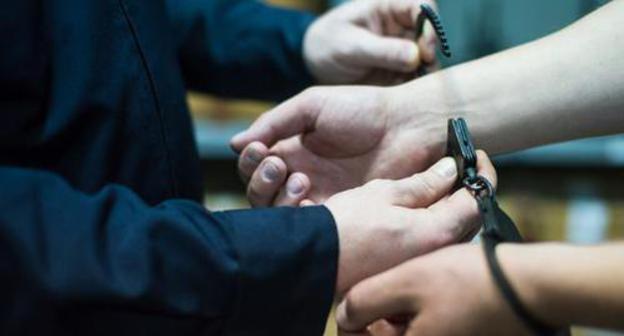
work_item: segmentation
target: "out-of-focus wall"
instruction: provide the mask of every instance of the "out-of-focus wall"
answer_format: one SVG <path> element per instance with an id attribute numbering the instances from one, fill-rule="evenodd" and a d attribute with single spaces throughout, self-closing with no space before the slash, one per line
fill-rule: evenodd
<path id="1" fill-rule="evenodd" d="M 466 0 L 459 1 L 451 0 L 438 0 L 439 9 L 449 34 L 449 40 L 453 49 L 454 57 L 448 64 L 453 64 L 470 60 L 524 43 L 544 36 L 568 25 L 589 12 L 609 1 L 605 0 Z"/>

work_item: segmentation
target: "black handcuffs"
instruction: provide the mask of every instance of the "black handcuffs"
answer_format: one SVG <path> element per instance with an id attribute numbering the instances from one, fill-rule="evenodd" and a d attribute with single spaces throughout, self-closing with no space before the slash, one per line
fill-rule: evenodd
<path id="1" fill-rule="evenodd" d="M 461 187 L 467 188 L 475 198 L 479 206 L 483 227 L 481 237 L 488 266 L 494 281 L 502 295 L 515 313 L 535 335 L 569 335 L 569 329 L 561 330 L 556 330 L 536 318 L 524 305 L 508 280 L 496 257 L 496 246 L 502 242 L 521 243 L 523 239 L 516 226 L 511 219 L 499 206 L 496 200 L 495 187 L 484 177 L 477 174 L 477 157 L 467 125 L 463 118 L 448 120 L 448 131 L 447 154 L 455 159 L 458 169 L 458 174 Z"/>
<path id="2" fill-rule="evenodd" d="M 570 335 L 569 327 L 558 331 L 538 319 L 526 308 L 509 282 L 496 257 L 496 249 L 497 245 L 504 242 L 519 243 L 523 242 L 523 238 L 512 220 L 499 206 L 496 199 L 496 190 L 485 177 L 478 175 L 477 166 L 477 157 L 467 125 L 463 118 L 449 120 L 448 127 L 447 155 L 452 156 L 457 164 L 459 180 L 459 187 L 465 188 L 470 191 L 477 201 L 482 221 L 482 230 L 481 237 L 488 267 L 495 283 L 504 298 L 514 312 L 535 335 L 543 336 L 558 335 Z M 450 47 L 446 33 L 439 15 L 429 5 L 423 4 L 419 15 L 415 23 L 415 37 L 417 41 L 424 33 L 424 25 L 427 20 L 431 23 L 440 42 L 441 53 L 447 57 L 451 57 Z M 425 67 L 421 66 L 418 70 L 418 75 L 425 75 L 427 72 Z"/>

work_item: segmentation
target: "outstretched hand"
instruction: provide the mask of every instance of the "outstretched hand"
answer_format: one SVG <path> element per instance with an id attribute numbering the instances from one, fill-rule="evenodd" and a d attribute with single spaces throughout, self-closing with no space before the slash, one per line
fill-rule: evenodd
<path id="1" fill-rule="evenodd" d="M 239 161 L 239 173 L 248 184 L 248 197 L 253 206 L 293 206 L 320 203 L 338 192 L 356 187 L 376 178 L 395 179 L 407 177 L 426 168 L 443 156 L 446 130 L 446 120 L 435 112 L 428 110 L 424 103 L 419 110 L 411 111 L 396 105 L 395 88 L 385 88 L 361 86 L 345 86 L 341 87 L 320 87 L 309 89 L 261 116 L 250 128 L 233 139 L 231 145 L 237 151 L 242 152 Z"/>

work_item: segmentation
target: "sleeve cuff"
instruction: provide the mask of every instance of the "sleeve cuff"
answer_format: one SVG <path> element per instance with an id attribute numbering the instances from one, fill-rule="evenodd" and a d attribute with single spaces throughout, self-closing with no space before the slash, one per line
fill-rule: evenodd
<path id="1" fill-rule="evenodd" d="M 337 274 L 338 252 L 338 235 L 332 215 L 325 207 L 317 207 L 261 209 L 218 213 L 214 215 L 226 221 L 224 227 L 228 230 L 239 261 L 238 291 L 236 296 L 235 309 L 226 327 L 228 335 L 322 335 L 333 299 Z"/>

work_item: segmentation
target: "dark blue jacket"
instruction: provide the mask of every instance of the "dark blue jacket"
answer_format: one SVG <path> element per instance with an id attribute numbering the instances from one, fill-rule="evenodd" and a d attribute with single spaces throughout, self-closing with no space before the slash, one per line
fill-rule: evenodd
<path id="1" fill-rule="evenodd" d="M 190 87 L 223 95 L 278 99 L 293 94 L 311 82 L 301 57 L 302 35 L 313 18 L 303 14 L 270 8 L 253 1 L 222 0 L 0 0 L 0 335 L 320 335 L 333 295 L 337 264 L 337 233 L 330 213 L 324 208 L 253 210 L 211 213 L 201 207 L 199 164 L 185 100 L 185 90 Z"/>

